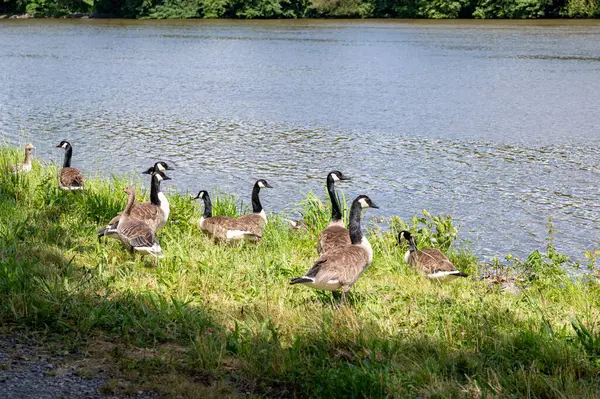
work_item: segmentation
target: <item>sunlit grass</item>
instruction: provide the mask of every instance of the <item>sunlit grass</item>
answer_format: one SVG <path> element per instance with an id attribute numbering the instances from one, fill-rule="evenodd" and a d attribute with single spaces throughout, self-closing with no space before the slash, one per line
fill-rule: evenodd
<path id="1" fill-rule="evenodd" d="M 34 162 L 33 172 L 23 175 L 4 174 L 0 187 L 0 316 L 6 325 L 55 337 L 76 346 L 101 339 L 114 345 L 126 345 L 130 352 L 106 351 L 127 370 L 136 370 L 136 378 L 147 381 L 146 385 L 167 395 L 193 396 L 195 391 L 183 389 L 181 378 L 202 379 L 209 395 L 234 395 L 250 392 L 258 395 L 328 397 L 564 397 L 600 395 L 599 325 L 600 284 L 569 279 L 562 266 L 566 259 L 549 248 L 522 261 L 511 258 L 502 266 L 520 275 L 521 290 L 511 294 L 479 278 L 480 263 L 467 251 L 456 245 L 458 234 L 449 218 L 425 213 L 405 222 L 395 217 L 385 222 L 389 229 L 366 218 L 366 230 L 375 252 L 374 262 L 351 290 L 350 305 L 340 310 L 330 294 L 288 284 L 290 279 L 304 273 L 316 257 L 316 238 L 329 220 L 326 204 L 311 193 L 298 206 L 308 224 L 308 232 L 291 230 L 283 215 L 272 214 L 260 245 L 219 246 L 200 233 L 197 225 L 202 207 L 190 194 L 168 193 L 172 211 L 169 222 L 158 236 L 166 257 L 157 263 L 125 251 L 118 240 L 98 240 L 95 231 L 125 206 L 123 187 L 131 182 L 130 176 L 96 177 L 87 175 L 85 192 L 62 192 L 56 186 L 57 167 Z M 419 244 L 443 248 L 459 268 L 472 276 L 446 285 L 432 282 L 417 274 L 402 260 L 406 247 L 396 246 L 395 232 L 407 228 L 418 234 Z M 235 197 L 213 192 L 214 214 L 235 216 L 240 210 Z M 21 157 L 19 150 L 0 147 L 0 172 Z M 169 370 L 168 384 L 152 384 L 152 375 L 162 374 Z M 151 348 L 157 354 L 139 358 L 134 348 Z"/>

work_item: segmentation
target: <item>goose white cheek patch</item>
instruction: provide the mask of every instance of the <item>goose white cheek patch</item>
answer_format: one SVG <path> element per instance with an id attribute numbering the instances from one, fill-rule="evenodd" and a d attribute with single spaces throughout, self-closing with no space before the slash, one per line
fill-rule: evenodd
<path id="1" fill-rule="evenodd" d="M 368 208 L 369 206 L 369 205 L 365 199 L 363 198 L 362 197 L 359 201 L 359 204 L 360 202 L 362 208 Z"/>
<path id="2" fill-rule="evenodd" d="M 332 177 L 334 181 L 340 181 L 340 180 L 339 176 L 335 173 L 331 175 L 333 176 Z"/>
<path id="3" fill-rule="evenodd" d="M 266 187 L 263 182 L 259 182 L 258 186 L 261 188 L 265 188 Z"/>

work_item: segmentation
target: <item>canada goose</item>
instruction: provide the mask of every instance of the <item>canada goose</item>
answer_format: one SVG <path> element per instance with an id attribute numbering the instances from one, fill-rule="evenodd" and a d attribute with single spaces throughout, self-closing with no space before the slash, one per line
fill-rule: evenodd
<path id="1" fill-rule="evenodd" d="M 131 215 L 131 219 L 139 220 L 147 224 L 154 233 L 160 230 L 167 222 L 170 212 L 170 207 L 167 199 L 160 189 L 160 185 L 162 181 L 172 179 L 159 171 L 152 173 L 151 179 L 150 202 L 136 203 L 132 206 Z M 104 227 L 98 230 L 98 237 L 107 236 L 112 236 L 116 238 L 118 223 L 122 213 L 119 213 Z"/>
<path id="2" fill-rule="evenodd" d="M 467 277 L 468 275 L 456 269 L 445 254 L 436 248 L 425 248 L 418 250 L 415 238 L 407 231 L 402 231 L 398 234 L 397 241 L 398 246 L 403 240 L 407 240 L 409 244 L 409 249 L 406 253 L 404 258 L 407 263 L 431 279 L 443 279 L 455 277 Z"/>
<path id="3" fill-rule="evenodd" d="M 363 208 L 378 208 L 368 196 L 360 195 L 352 202 L 349 220 L 349 228 L 350 244 L 333 248 L 322 255 L 317 259 L 312 267 L 304 276 L 291 280 L 290 284 L 305 284 L 313 288 L 332 291 L 342 289 L 341 304 L 345 299 L 345 295 L 367 267 L 371 264 L 373 257 L 372 248 L 367 238 L 363 236 L 361 229 L 361 214 Z"/>
<path id="4" fill-rule="evenodd" d="M 202 199 L 204 202 L 204 211 L 199 223 L 202 231 L 203 231 L 213 238 L 219 240 L 229 240 L 233 238 L 232 236 L 239 233 L 236 231 L 231 232 L 228 227 L 231 222 L 236 219 L 225 216 L 212 216 L 212 203 L 209 194 L 206 190 L 201 190 L 194 199 Z M 248 232 L 247 234 L 252 234 Z"/>
<path id="5" fill-rule="evenodd" d="M 267 223 L 267 218 L 259 198 L 259 193 L 261 188 L 273 188 L 265 179 L 259 179 L 254 184 L 251 197 L 253 212 L 249 214 L 245 214 L 230 222 L 229 227 L 230 231 L 246 231 L 251 233 L 258 239 L 260 239 Z"/>
<path id="6" fill-rule="evenodd" d="M 267 219 L 259 198 L 259 193 L 261 188 L 272 188 L 265 179 L 259 179 L 254 185 L 252 193 L 252 201 L 253 213 L 244 215 L 237 218 L 232 218 L 221 216 L 212 217 L 212 206 L 209 195 L 206 191 L 200 191 L 195 199 L 203 199 L 205 207 L 203 216 L 200 221 L 200 228 L 216 239 L 229 241 L 244 239 L 252 241 L 258 241 L 262 238 L 262 234 L 267 222 Z"/>
<path id="7" fill-rule="evenodd" d="M 71 144 L 67 141 L 63 141 L 56 147 L 65 149 L 65 154 L 63 166 L 59 172 L 58 183 L 60 189 L 67 190 L 78 190 L 83 189 L 84 181 L 84 177 L 80 170 L 75 168 L 70 167 L 71 163 L 72 152 L 72 148 Z"/>
<path id="8" fill-rule="evenodd" d="M 345 228 L 339 203 L 335 190 L 334 183 L 336 181 L 351 180 L 339 171 L 331 171 L 327 177 L 327 189 L 330 197 L 332 214 L 331 220 L 327 228 L 322 231 L 318 239 L 317 248 L 318 254 L 321 255 L 336 247 L 351 244 L 349 231 Z"/>
<path id="9" fill-rule="evenodd" d="M 163 252 L 152 231 L 148 225 L 142 221 L 131 218 L 132 211 L 135 201 L 136 194 L 133 185 L 123 189 L 128 195 L 127 205 L 121 215 L 117 229 L 117 233 L 122 242 L 131 252 L 136 251 L 145 254 L 150 254 L 160 259 L 164 256 Z"/>

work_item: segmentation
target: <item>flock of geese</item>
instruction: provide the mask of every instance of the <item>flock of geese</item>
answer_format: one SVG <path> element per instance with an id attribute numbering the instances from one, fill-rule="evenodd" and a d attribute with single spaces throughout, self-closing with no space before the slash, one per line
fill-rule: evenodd
<path id="1" fill-rule="evenodd" d="M 361 229 L 361 217 L 364 209 L 378 207 L 367 195 L 359 195 L 353 201 L 350 208 L 348 228 L 344 225 L 340 204 L 335 189 L 335 182 L 351 180 L 339 171 L 332 171 L 327 175 L 326 184 L 331 203 L 331 221 L 318 237 L 317 246 L 318 258 L 313 265 L 303 276 L 292 279 L 290 284 L 303 284 L 316 289 L 332 291 L 342 290 L 341 302 L 345 301 L 346 294 L 361 275 L 373 261 L 373 249 Z M 161 258 L 165 255 L 155 235 L 167 223 L 170 212 L 168 199 L 161 190 L 161 182 L 170 179 L 164 172 L 174 169 L 162 160 L 142 173 L 151 175 L 150 202 L 136 202 L 136 187 L 130 186 L 123 190 L 128 196 L 125 208 L 98 231 L 98 237 L 110 237 L 119 239 L 130 252 L 136 252 Z M 259 197 L 261 189 L 273 187 L 265 180 L 261 178 L 254 183 L 251 196 L 252 212 L 239 217 L 213 216 L 211 199 L 207 190 L 201 190 L 194 199 L 204 201 L 204 211 L 199 223 L 199 229 L 218 242 L 232 243 L 237 241 L 256 242 L 260 241 L 267 223 L 267 218 Z M 407 263 L 429 278 L 437 280 L 467 276 L 457 270 L 444 253 L 435 248 L 418 249 L 415 237 L 408 231 L 400 231 L 397 237 L 397 244 L 407 241 L 409 248 L 404 258 Z M 81 170 L 71 167 L 73 148 L 69 141 L 62 141 L 57 147 L 65 150 L 64 163 L 58 174 L 58 187 L 63 190 L 75 191 L 83 189 L 85 180 Z M 35 147 L 28 143 L 25 147 L 25 161 L 21 164 L 13 165 L 13 173 L 26 173 L 32 171 L 32 153 Z"/>

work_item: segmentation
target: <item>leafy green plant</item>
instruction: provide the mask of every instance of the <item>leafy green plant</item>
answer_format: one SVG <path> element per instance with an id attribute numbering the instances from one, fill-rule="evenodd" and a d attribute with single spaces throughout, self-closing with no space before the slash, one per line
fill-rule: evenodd
<path id="1" fill-rule="evenodd" d="M 600 323 L 598 323 L 597 318 L 594 320 L 589 320 L 585 323 L 580 317 L 576 317 L 571 320 L 571 324 L 581 345 L 589 356 L 596 359 L 600 359 Z"/>

